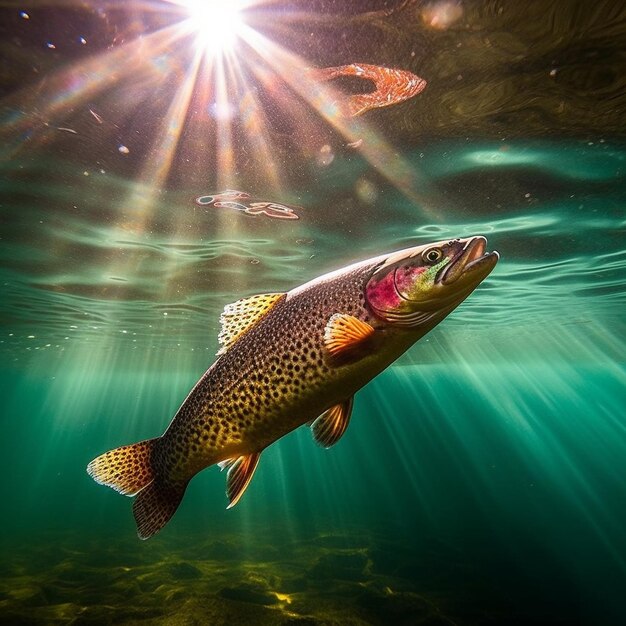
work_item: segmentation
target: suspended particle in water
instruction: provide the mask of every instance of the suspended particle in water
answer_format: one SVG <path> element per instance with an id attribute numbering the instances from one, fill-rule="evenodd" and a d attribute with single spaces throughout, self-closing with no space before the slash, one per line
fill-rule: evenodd
<path id="1" fill-rule="evenodd" d="M 21 11 L 19 14 L 21 18 L 25 19 L 26 20 L 30 19 L 30 17 L 28 13 L 24 11 Z"/>
<path id="2" fill-rule="evenodd" d="M 80 38 L 79 36 L 79 41 L 82 45 L 86 45 L 87 42 L 85 38 L 81 36 Z"/>
<path id="3" fill-rule="evenodd" d="M 93 110 L 90 108 L 89 107 L 89 111 L 96 121 L 100 124 L 104 123 L 102 117 Z"/>
<path id="4" fill-rule="evenodd" d="M 453 0 L 444 0 L 439 2 L 434 2 L 426 5 L 422 10 L 421 16 L 425 25 L 435 29 L 443 30 L 448 28 L 455 22 L 461 18 L 463 14 L 463 9 L 460 3 Z"/>
<path id="5" fill-rule="evenodd" d="M 359 200 L 367 204 L 374 204 L 378 196 L 378 190 L 373 182 L 365 178 L 360 178 L 355 185 L 355 192 Z"/>
<path id="6" fill-rule="evenodd" d="M 118 147 L 118 151 L 122 154 L 129 154 L 130 151 L 128 147 L 122 144 L 121 143 Z"/>
<path id="7" fill-rule="evenodd" d="M 46 42 L 46 47 L 50 49 L 56 49 L 56 45 L 51 42 Z"/>
<path id="8" fill-rule="evenodd" d="M 321 166 L 328 166 L 334 159 L 334 153 L 333 153 L 330 145 L 326 144 L 320 148 L 317 157 L 317 163 Z"/>

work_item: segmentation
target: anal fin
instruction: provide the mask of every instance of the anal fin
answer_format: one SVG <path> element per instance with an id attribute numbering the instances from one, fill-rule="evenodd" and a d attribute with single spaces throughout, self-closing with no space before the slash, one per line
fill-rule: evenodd
<path id="1" fill-rule="evenodd" d="M 261 453 L 259 452 L 228 459 L 219 463 L 221 469 L 228 469 L 226 493 L 229 500 L 228 509 L 234 507 L 240 499 L 248 486 L 253 476 L 259 461 Z"/>
<path id="2" fill-rule="evenodd" d="M 335 444 L 342 437 L 346 430 L 349 423 L 353 405 L 353 396 L 343 402 L 332 407 L 319 416 L 311 425 L 311 430 L 315 441 L 323 447 L 328 448 Z"/>

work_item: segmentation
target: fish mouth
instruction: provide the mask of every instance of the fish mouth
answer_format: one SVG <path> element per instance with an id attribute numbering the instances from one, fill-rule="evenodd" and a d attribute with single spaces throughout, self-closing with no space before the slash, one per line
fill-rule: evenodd
<path id="1" fill-rule="evenodd" d="M 499 258 L 499 254 L 495 251 L 485 253 L 487 241 L 485 237 L 481 236 L 477 236 L 470 239 L 462 250 L 453 257 L 451 261 L 439 272 L 436 278 L 436 282 L 446 286 L 454 283 L 462 278 L 471 278 L 480 281 L 484 279 L 494 268 Z"/>

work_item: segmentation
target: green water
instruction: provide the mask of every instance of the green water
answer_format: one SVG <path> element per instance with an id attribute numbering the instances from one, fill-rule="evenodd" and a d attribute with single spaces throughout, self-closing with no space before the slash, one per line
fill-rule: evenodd
<path id="1" fill-rule="evenodd" d="M 468 624 L 624 624 L 626 576 L 626 323 L 626 157 L 623 47 L 626 19 L 619 3 L 530 3 L 523 8 L 496 2 L 454 3 L 462 12 L 446 29 L 428 28 L 424 3 L 348 2 L 277 3 L 273 20 L 261 12 L 254 24 L 266 35 L 319 67 L 361 61 L 410 69 L 430 82 L 414 100 L 368 113 L 348 123 L 322 114 L 323 107 L 256 75 L 255 97 L 264 113 L 262 126 L 233 114 L 231 136 L 192 99 L 184 116 L 178 110 L 191 54 L 184 41 L 150 57 L 150 34 L 163 26 L 162 4 L 125 7 L 56 5 L 0 8 L 4 70 L 0 100 L 1 320 L 0 328 L 2 432 L 0 624 Z M 255 293 L 284 291 L 354 261 L 412 245 L 482 233 L 502 257 L 494 271 L 460 308 L 356 396 L 353 418 L 343 439 L 329 451 L 317 447 L 304 427 L 268 448 L 241 503 L 227 511 L 223 476 L 215 466 L 195 477 L 177 514 L 160 535 L 144 543 L 136 538 L 130 500 L 91 481 L 85 464 L 107 449 L 160 434 L 192 386 L 215 358 L 220 312 L 227 303 Z M 280 221 L 194 204 L 194 197 L 227 188 L 245 189 L 258 197 L 298 205 L 299 220 Z M 123 70 L 124 44 L 144 35 L 143 57 Z"/>

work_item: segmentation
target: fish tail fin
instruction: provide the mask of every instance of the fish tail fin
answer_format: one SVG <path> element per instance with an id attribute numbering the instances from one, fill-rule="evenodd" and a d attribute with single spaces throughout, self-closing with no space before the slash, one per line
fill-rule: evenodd
<path id="1" fill-rule="evenodd" d="M 140 539 L 144 540 L 149 538 L 161 530 L 175 513 L 184 495 L 188 481 L 172 483 L 157 478 L 138 494 L 133 504 L 133 512 L 137 526 L 137 532 Z"/>
<path id="2" fill-rule="evenodd" d="M 133 512 L 137 526 L 138 535 L 142 539 L 146 539 L 157 533 L 166 524 L 176 511 L 185 492 L 188 481 L 178 482 L 168 482 L 153 471 L 152 457 L 155 445 L 159 438 L 154 438 L 114 449 L 101 455 L 89 463 L 86 470 L 93 479 L 100 484 L 106 485 L 127 496 L 136 496 L 133 506 Z"/>
<path id="3" fill-rule="evenodd" d="M 108 486 L 125 495 L 132 496 L 148 486 L 154 479 L 151 460 L 152 450 L 158 438 L 154 438 L 129 445 L 118 447 L 99 456 L 90 462 L 87 467 L 88 474 L 98 483 Z"/>

